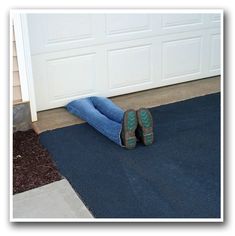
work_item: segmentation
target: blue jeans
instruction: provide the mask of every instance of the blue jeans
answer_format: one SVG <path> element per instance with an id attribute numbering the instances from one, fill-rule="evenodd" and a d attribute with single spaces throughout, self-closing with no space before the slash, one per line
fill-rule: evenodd
<path id="1" fill-rule="evenodd" d="M 117 144 L 122 146 L 121 136 L 122 124 L 124 113 L 124 111 L 110 100 L 104 97 L 87 97 L 70 102 L 66 107 L 69 112 L 79 117 L 84 120 L 93 127 L 105 136 Z"/>

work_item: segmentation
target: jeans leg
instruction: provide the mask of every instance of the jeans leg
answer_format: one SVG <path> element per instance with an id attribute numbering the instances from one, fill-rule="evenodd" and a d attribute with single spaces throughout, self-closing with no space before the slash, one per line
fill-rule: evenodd
<path id="1" fill-rule="evenodd" d="M 86 121 L 93 127 L 108 138 L 117 144 L 121 146 L 122 146 L 120 135 L 122 127 L 121 123 L 112 120 L 107 117 L 94 107 L 94 103 L 93 105 L 91 98 L 84 98 L 83 99 L 79 99 L 71 102 L 66 107 L 68 111 Z"/>
<path id="2" fill-rule="evenodd" d="M 96 108 L 97 109 L 103 114 L 110 119 L 119 123 L 122 123 L 123 118 L 124 114 L 124 112 L 120 107 L 113 103 L 110 99 L 103 97 L 98 97 L 94 96 L 90 98 L 92 102 Z"/>

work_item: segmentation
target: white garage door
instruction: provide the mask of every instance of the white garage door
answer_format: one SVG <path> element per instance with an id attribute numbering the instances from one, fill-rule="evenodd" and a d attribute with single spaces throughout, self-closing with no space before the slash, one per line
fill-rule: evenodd
<path id="1" fill-rule="evenodd" d="M 35 87 L 37 111 L 63 106 L 73 99 L 94 95 L 112 96 L 197 79 L 220 74 L 220 14 L 110 14 L 69 14 L 31 14 L 27 15 Z"/>

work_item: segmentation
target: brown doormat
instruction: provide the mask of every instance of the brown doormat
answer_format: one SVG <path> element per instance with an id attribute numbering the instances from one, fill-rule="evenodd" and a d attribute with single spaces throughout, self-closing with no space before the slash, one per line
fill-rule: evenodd
<path id="1" fill-rule="evenodd" d="M 39 142 L 37 134 L 32 130 L 22 132 L 22 131 L 15 132 L 13 135 L 13 194 L 19 193 L 28 190 L 48 184 L 55 181 L 61 180 L 62 178 L 50 156 L 47 150 L 43 148 Z"/>

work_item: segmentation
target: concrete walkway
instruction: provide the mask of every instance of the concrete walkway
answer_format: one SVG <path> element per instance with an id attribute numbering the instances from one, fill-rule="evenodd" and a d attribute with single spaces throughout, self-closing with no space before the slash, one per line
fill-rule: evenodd
<path id="1" fill-rule="evenodd" d="M 62 179 L 62 180 L 28 191 L 14 195 L 13 198 L 13 217 L 15 221 L 18 218 L 70 218 L 93 218 L 92 214 L 89 211 L 74 191 L 69 183 L 66 179 Z"/>

